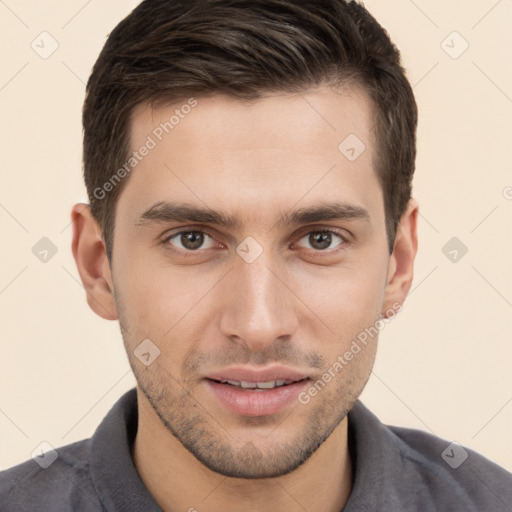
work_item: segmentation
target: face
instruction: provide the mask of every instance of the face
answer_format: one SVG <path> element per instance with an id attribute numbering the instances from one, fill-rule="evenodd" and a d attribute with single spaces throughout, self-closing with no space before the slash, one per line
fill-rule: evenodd
<path id="1" fill-rule="evenodd" d="M 375 157 L 372 105 L 367 97 L 355 88 L 335 92 L 326 88 L 298 95 L 282 94 L 244 103 L 228 97 L 199 98 L 189 109 L 186 102 L 155 108 L 141 104 L 133 113 L 131 144 L 140 157 L 118 199 L 112 265 L 112 286 L 127 353 L 139 387 L 166 428 L 208 468 L 228 476 L 248 478 L 272 477 L 287 473 L 308 459 L 344 419 L 367 382 L 375 356 L 377 335 L 355 353 L 353 342 L 367 328 L 375 325 L 384 309 L 390 260 L 386 238 L 383 195 L 372 161 Z M 351 144 L 338 146 L 352 133 Z M 350 361 L 343 355 L 352 350 Z"/>

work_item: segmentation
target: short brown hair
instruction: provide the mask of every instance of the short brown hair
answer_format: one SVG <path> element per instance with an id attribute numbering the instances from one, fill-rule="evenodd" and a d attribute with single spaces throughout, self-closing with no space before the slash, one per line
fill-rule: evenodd
<path id="1" fill-rule="evenodd" d="M 108 257 L 112 261 L 115 209 L 118 197 L 128 178 L 98 197 L 98 191 L 129 158 L 131 113 L 142 102 L 168 102 L 191 96 L 197 97 L 224 94 L 247 100 L 256 99 L 273 92 L 302 92 L 320 85 L 337 86 L 347 82 L 359 85 L 369 94 L 376 108 L 374 131 L 377 143 L 375 168 L 383 191 L 389 252 L 393 250 L 397 227 L 411 195 L 411 184 L 415 166 L 417 107 L 412 90 L 400 61 L 400 54 L 385 31 L 363 6 L 354 1 L 328 0 L 145 0 L 112 31 L 95 64 L 87 85 L 83 114 L 84 141 L 83 148 L 84 176 L 92 212 L 101 227 Z"/>

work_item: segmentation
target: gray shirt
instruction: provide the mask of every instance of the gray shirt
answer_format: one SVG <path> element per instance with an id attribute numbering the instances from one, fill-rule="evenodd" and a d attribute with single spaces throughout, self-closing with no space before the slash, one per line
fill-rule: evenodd
<path id="1" fill-rule="evenodd" d="M 352 492 L 342 512 L 393 512 L 410 511 L 433 512 L 512 512 L 512 474 L 473 451 L 418 430 L 384 426 L 359 400 L 348 415 L 350 452 L 355 470 Z M 120 398 L 99 426 L 91 438 L 62 447 L 41 465 L 32 459 L 0 473 L 0 512 L 61 512 L 78 511 L 88 512 L 109 511 L 152 512 L 161 511 L 141 480 L 134 465 L 131 452 L 137 429 L 138 412 L 136 390 L 132 389 Z M 201 503 L 190 503 L 191 507 L 201 510 Z M 47 468 L 43 467 L 56 455 L 55 459 Z"/>

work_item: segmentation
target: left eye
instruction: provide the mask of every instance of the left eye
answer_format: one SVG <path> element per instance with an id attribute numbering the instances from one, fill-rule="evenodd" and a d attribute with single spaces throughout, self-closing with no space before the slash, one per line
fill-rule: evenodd
<path id="1" fill-rule="evenodd" d="M 322 230 L 318 231 L 313 231 L 304 236 L 299 240 L 306 239 L 309 244 L 311 249 L 319 251 L 323 251 L 323 250 L 336 247 L 342 244 L 344 240 L 340 235 L 333 231 L 329 230 Z M 340 241 L 335 246 L 331 246 L 334 237 Z"/>

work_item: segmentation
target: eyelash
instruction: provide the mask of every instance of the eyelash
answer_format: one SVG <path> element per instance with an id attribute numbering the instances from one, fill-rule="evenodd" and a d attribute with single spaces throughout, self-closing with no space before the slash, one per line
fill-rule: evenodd
<path id="1" fill-rule="evenodd" d="M 315 257 L 320 256 L 330 255 L 346 249 L 349 244 L 348 238 L 339 231 L 328 228 L 316 228 L 300 235 L 294 238 L 293 243 L 297 242 L 306 236 L 315 233 L 326 233 L 337 236 L 341 239 L 341 243 L 333 250 L 317 250 L 311 249 L 309 253 L 310 254 Z M 203 250 L 199 249 L 194 251 L 190 250 L 184 251 L 176 249 L 169 244 L 169 241 L 176 236 L 186 233 L 194 232 L 206 234 L 213 239 L 215 237 L 206 230 L 193 227 L 175 232 L 166 236 L 161 242 L 165 249 L 182 257 L 197 257 Z"/>

